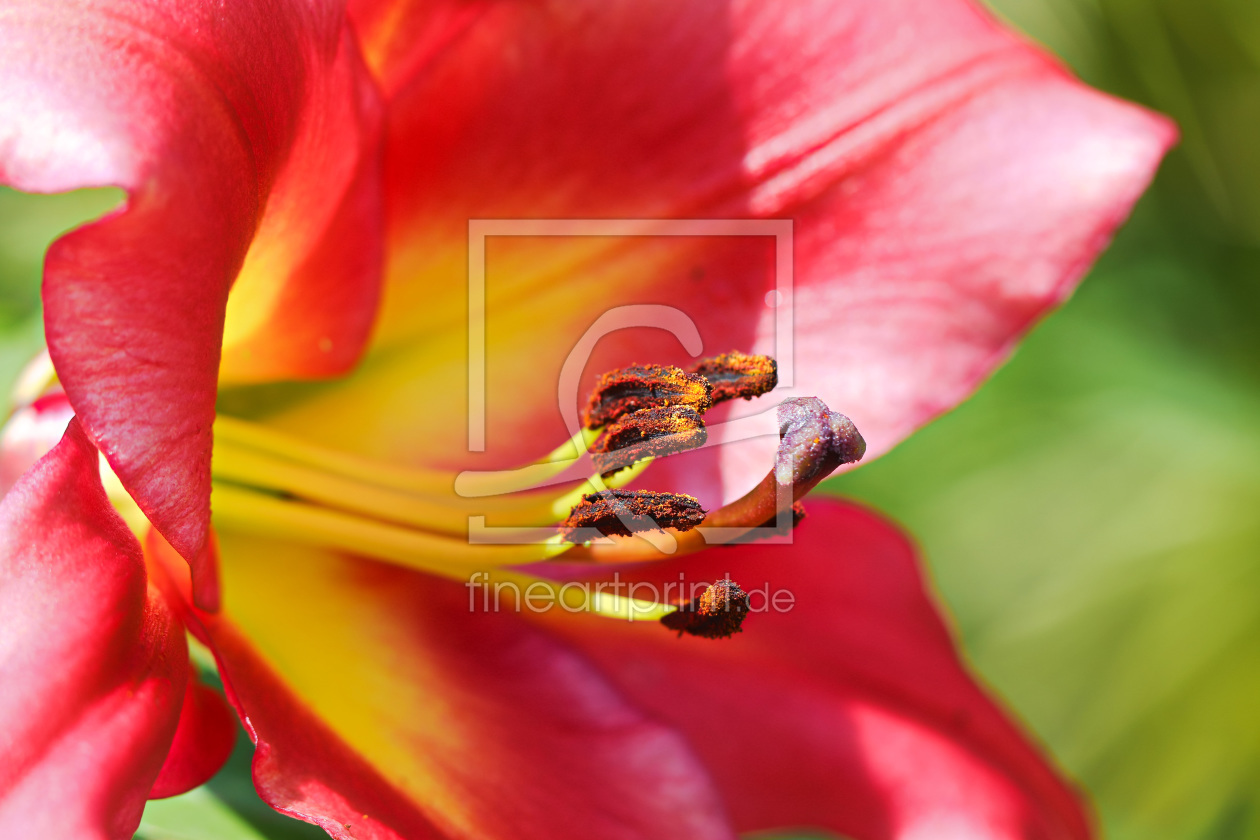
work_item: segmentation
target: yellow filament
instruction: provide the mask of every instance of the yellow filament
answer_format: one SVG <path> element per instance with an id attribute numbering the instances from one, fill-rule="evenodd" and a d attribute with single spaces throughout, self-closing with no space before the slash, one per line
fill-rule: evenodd
<path id="1" fill-rule="evenodd" d="M 534 463 L 518 469 L 499 471 L 465 471 L 456 476 L 454 485 L 456 493 L 464 497 L 481 497 L 508 494 L 536 488 L 558 476 L 580 459 L 582 455 L 598 435 L 600 429 L 583 429 L 547 456 Z"/>
<path id="2" fill-rule="evenodd" d="M 251 422 L 220 416 L 215 426 L 213 505 L 215 522 L 226 529 L 365 556 L 464 583 L 476 580 L 489 587 L 511 587 L 514 597 L 542 597 L 562 610 L 586 612 L 620 620 L 658 620 L 676 607 L 624 596 L 601 583 L 559 583 L 509 567 L 549 560 L 574 548 L 548 528 L 484 527 L 486 514 L 548 525 L 566 516 L 583 494 L 626 485 L 645 470 L 651 458 L 637 463 L 605 481 L 598 474 L 582 479 L 559 479 L 584 453 L 599 431 L 584 429 L 545 458 L 520 470 L 460 474 L 400 467 L 321 447 Z M 543 492 L 521 492 L 558 482 L 569 488 L 561 497 Z"/>
<path id="3" fill-rule="evenodd" d="M 536 562 L 564 553 L 570 546 L 552 542 L 521 545 L 473 545 L 463 540 L 381 522 L 299 501 L 283 499 L 239 487 L 215 483 L 212 499 L 216 521 L 231 529 L 256 535 L 282 538 L 309 545 L 328 546 L 347 552 L 381 559 L 407 567 L 454 579 L 465 579 L 469 571 L 494 566 Z"/>
<path id="4" fill-rule="evenodd" d="M 249 490 L 216 484 L 213 497 L 216 520 L 237 532 L 340 550 L 386 561 L 459 582 L 496 587 L 510 587 L 516 598 L 540 598 L 569 611 L 581 611 L 621 620 L 655 620 L 677 609 L 671 605 L 621 596 L 618 591 L 609 592 L 598 583 L 559 583 L 505 567 L 549 559 L 572 547 L 557 540 L 519 545 L 475 545 L 369 520 L 299 502 L 275 498 Z"/>
<path id="5" fill-rule="evenodd" d="M 598 474 L 593 475 L 581 485 L 553 502 L 550 510 L 551 518 L 557 520 L 566 518 L 574 506 L 578 504 L 585 494 L 623 487 L 635 479 L 646 469 L 653 459 L 649 457 L 621 470 L 606 481 Z"/>
<path id="6" fill-rule="evenodd" d="M 381 487 L 416 493 L 443 495 L 449 492 L 451 476 L 445 472 L 396 467 L 316 445 L 254 423 L 218 414 L 214 425 L 215 445 L 234 444 L 241 448 L 259 450 L 299 464 L 316 468 L 331 474 L 363 479 Z"/>
<path id="7" fill-rule="evenodd" d="M 449 488 L 445 497 L 440 498 L 377 485 L 279 458 L 268 453 L 247 449 L 226 441 L 220 441 L 213 455 L 213 474 L 216 479 L 286 494 L 366 516 L 448 534 L 465 534 L 468 515 L 509 515 L 513 522 L 539 524 L 555 522 L 552 496 L 535 494 L 472 499 L 463 499 L 452 494 Z"/>
<path id="8" fill-rule="evenodd" d="M 677 610 L 677 606 L 620 595 L 618 588 L 610 592 L 611 584 L 596 582 L 577 582 L 559 583 L 507 569 L 497 569 L 487 573 L 486 581 L 492 592 L 496 584 L 513 587 L 513 592 L 528 600 L 530 589 L 546 596 L 546 601 L 568 611 L 587 612 L 613 619 L 655 621 Z"/>

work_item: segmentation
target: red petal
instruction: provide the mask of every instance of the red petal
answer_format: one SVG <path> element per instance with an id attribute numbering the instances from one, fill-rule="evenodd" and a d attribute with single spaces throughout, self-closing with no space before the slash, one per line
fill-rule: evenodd
<path id="1" fill-rule="evenodd" d="M 559 3 L 386 3 L 362 0 L 351 5 L 391 107 L 387 163 L 391 241 L 388 299 L 374 352 L 348 388 L 288 409 L 278 419 L 292 429 L 383 458 L 471 466 L 451 444 L 466 439 L 468 233 L 470 219 L 775 218 L 793 221 L 795 255 L 795 341 L 790 393 L 816 395 L 855 419 L 875 453 L 968 393 L 1038 316 L 1063 299 L 1140 193 L 1174 134 L 1166 122 L 1073 82 L 1058 66 L 963 0 L 792 2 L 679 3 L 668 0 L 599 0 Z M 548 451 L 568 436 L 554 399 L 563 361 L 598 315 L 623 303 L 678 306 L 696 322 L 706 353 L 738 349 L 774 353 L 775 312 L 765 301 L 777 282 L 771 238 L 500 236 L 486 240 L 488 453 L 475 468 L 511 464 Z M 639 328 L 611 335 L 596 348 L 581 381 L 632 362 L 689 361 L 679 342 L 660 330 Z M 765 473 L 764 451 L 747 467 L 733 450 L 724 462 L 728 496 L 742 492 Z"/>
<path id="2" fill-rule="evenodd" d="M 682 571 L 688 584 L 730 577 L 748 590 L 786 591 L 795 596 L 791 611 L 774 611 L 758 593 L 742 633 L 724 641 L 676 637 L 658 625 L 556 615 L 547 625 L 587 653 L 628 697 L 650 713 L 684 731 L 718 781 L 740 831 L 813 824 L 856 838 L 971 838 L 978 840 L 1089 838 L 1090 822 L 1074 793 L 1060 780 L 1051 764 L 970 677 L 920 573 L 914 549 L 896 529 L 862 509 L 832 501 L 814 501 L 791 546 L 747 546 L 706 552 L 680 561 L 620 572 L 622 580 L 676 585 Z"/>
<path id="3" fill-rule="evenodd" d="M 201 630 L 215 650 L 229 695 L 258 746 L 253 773 L 261 794 L 274 808 L 318 824 L 336 838 L 500 837 L 523 838 L 732 838 L 706 774 L 673 732 L 624 703 L 592 668 L 544 633 L 509 614 L 471 613 L 466 587 L 395 568 L 317 550 L 220 534 L 227 613 L 201 616 Z M 165 568 L 181 571 L 166 552 Z M 150 553 L 161 555 L 160 541 L 153 541 Z"/>
<path id="4" fill-rule="evenodd" d="M 71 423 L 62 442 L 32 468 L 0 504 L 0 720 L 5 723 L 0 739 L 0 837 L 131 838 L 175 732 L 188 666 L 182 626 L 175 620 L 161 594 L 148 586 L 139 544 L 109 504 L 99 481 L 97 452 L 76 422 Z"/>
<path id="5" fill-rule="evenodd" d="M 199 681 L 194 670 L 190 669 L 188 684 L 184 697 L 178 725 L 171 748 L 148 798 L 155 799 L 178 795 L 208 781 L 223 765 L 231 753 L 237 733 L 236 718 L 219 692 Z"/>
<path id="6" fill-rule="evenodd" d="M 240 353 L 251 348 L 269 373 L 317 374 L 343 368 L 353 358 L 375 301 L 376 218 L 372 190 L 355 180 L 373 174 L 371 127 L 356 127 L 355 116 L 370 110 L 356 55 L 337 4 L 216 6 L 107 0 L 72 6 L 24 0 L 7 5 L 0 35 L 0 179 L 21 189 L 44 192 L 111 183 L 129 191 L 120 210 L 57 241 L 47 253 L 44 292 L 48 348 L 69 398 L 90 435 L 149 518 L 190 561 L 202 554 L 207 532 L 211 435 L 227 293 L 253 242 L 250 264 L 269 270 L 276 305 L 287 306 L 302 287 L 301 315 L 319 324 L 290 331 L 299 346 L 287 344 L 280 330 L 254 341 L 244 329 Z M 329 176 L 321 185 L 302 180 L 309 175 Z M 323 232 L 340 239 L 327 245 Z"/>

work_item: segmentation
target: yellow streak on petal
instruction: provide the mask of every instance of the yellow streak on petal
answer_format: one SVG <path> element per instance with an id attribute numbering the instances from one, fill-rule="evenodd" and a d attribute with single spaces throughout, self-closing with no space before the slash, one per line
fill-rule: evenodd
<path id="1" fill-rule="evenodd" d="M 99 459 L 102 484 L 111 503 L 129 528 L 140 540 L 144 540 L 151 526 L 146 516 L 125 488 L 102 454 Z"/>
<path id="2" fill-rule="evenodd" d="M 452 630 L 417 611 L 416 599 L 401 590 L 397 575 L 321 548 L 247 536 L 229 531 L 220 532 L 221 564 L 227 617 L 239 626 L 261 657 L 322 721 L 451 836 L 477 836 L 477 820 L 465 788 L 469 777 L 448 765 L 473 750 L 490 749 L 475 706 L 469 706 L 467 677 L 443 658 L 451 645 L 439 638 Z M 626 620 L 655 620 L 673 609 L 604 593 L 589 599 L 582 590 L 503 571 L 501 580 L 524 588 L 532 584 L 548 587 L 571 609 L 594 601 L 602 613 Z"/>
<path id="3" fill-rule="evenodd" d="M 459 792 L 431 756 L 436 752 L 458 756 L 466 746 L 468 737 L 457 724 L 465 717 L 441 688 L 449 681 L 414 637 L 414 627 L 407 627 L 397 607 L 392 608 L 389 588 L 374 584 L 363 565 L 321 548 L 248 537 L 227 530 L 221 534 L 222 574 L 228 616 L 242 629 L 260 655 L 321 720 L 392 783 L 434 817 L 446 819 L 449 833 L 469 837 L 473 815 L 461 812 Z"/>
<path id="4" fill-rule="evenodd" d="M 224 327 L 221 378 L 227 381 L 239 379 L 248 380 L 248 352 L 245 347 L 256 335 L 275 328 L 277 302 L 285 286 L 281 280 L 290 271 L 293 260 L 281 237 L 257 237 L 228 297 Z"/>
<path id="5" fill-rule="evenodd" d="M 216 418 L 214 429 L 216 444 L 222 442 L 270 453 L 297 463 L 319 468 L 341 476 L 358 477 L 385 488 L 438 496 L 449 495 L 452 485 L 452 476 L 450 472 L 396 466 L 305 441 L 299 438 L 260 424 L 219 414 Z"/>

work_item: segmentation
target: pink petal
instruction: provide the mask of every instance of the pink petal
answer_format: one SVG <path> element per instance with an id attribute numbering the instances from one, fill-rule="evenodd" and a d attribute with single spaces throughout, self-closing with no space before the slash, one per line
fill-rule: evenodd
<path id="1" fill-rule="evenodd" d="M 0 740 L 0 837 L 130 839 L 174 736 L 189 666 L 183 632 L 160 593 L 148 586 L 139 544 L 107 501 L 99 480 L 97 452 L 76 421 L 71 423 L 62 442 L 29 471 L 0 504 L 0 720 L 5 721 Z"/>
<path id="2" fill-rule="evenodd" d="M 55 242 L 47 255 L 44 291 L 48 348 L 70 400 L 91 437 L 147 515 L 190 561 L 203 556 L 207 530 L 211 432 L 228 291 L 244 262 L 267 274 L 269 285 L 252 280 L 249 294 L 281 307 L 301 298 L 302 328 L 258 334 L 242 326 L 234 354 L 252 354 L 268 375 L 320 375 L 346 368 L 366 333 L 376 299 L 375 272 L 378 241 L 372 102 L 337 3 L 208 5 L 110 0 L 66 5 L 21 0 L 7 5 L 0 31 L 0 180 L 27 191 L 55 191 L 90 185 L 117 185 L 129 192 L 118 211 Z"/>
<path id="3" fill-rule="evenodd" d="M 733 838 L 705 772 L 675 733 L 623 701 L 587 663 L 544 633 L 509 614 L 471 613 L 465 586 L 397 568 L 307 548 L 220 533 L 227 613 L 200 616 L 196 629 L 214 649 L 230 696 L 257 745 L 253 776 L 260 793 L 274 808 L 319 825 L 336 838 L 482 837 L 487 838 Z M 156 538 L 149 552 L 177 576 L 182 569 Z"/>
<path id="4" fill-rule="evenodd" d="M 621 581 L 653 583 L 658 593 L 684 573 L 687 584 L 730 578 L 755 594 L 742 633 L 722 641 L 674 636 L 655 623 L 630 623 L 562 615 L 544 616 L 547 626 L 586 653 L 636 705 L 683 730 L 719 784 L 740 832 L 811 824 L 862 840 L 889 839 L 1043 840 L 1091 837 L 1090 819 L 1078 799 L 1040 750 L 980 688 L 965 668 L 921 574 L 914 547 L 890 524 L 855 506 L 819 499 L 806 504 L 809 514 L 789 546 L 752 545 L 710 551 L 678 561 L 619 571 Z M 764 589 L 793 595 L 792 609 L 779 612 L 759 593 Z M 646 598 L 653 591 L 644 586 L 635 594 Z"/>

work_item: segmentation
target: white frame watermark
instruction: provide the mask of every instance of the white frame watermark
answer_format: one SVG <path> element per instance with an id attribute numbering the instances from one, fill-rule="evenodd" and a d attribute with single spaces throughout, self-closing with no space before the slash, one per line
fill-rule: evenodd
<path id="1" fill-rule="evenodd" d="M 774 311 L 774 350 L 780 387 L 791 388 L 794 377 L 793 305 L 794 269 L 794 231 L 792 219 L 469 219 L 468 228 L 468 451 L 481 453 L 486 449 L 487 363 L 486 319 L 487 245 L 488 237 L 768 237 L 774 240 L 774 288 L 766 292 L 766 305 Z M 693 358 L 702 356 L 705 349 L 698 330 L 687 314 L 669 305 L 632 304 L 609 308 L 577 341 L 565 362 L 558 385 L 559 408 L 571 436 L 579 430 L 577 411 L 581 374 L 598 340 L 613 331 L 634 327 L 652 327 L 671 331 Z M 710 427 L 710 446 L 778 433 L 773 407 L 767 411 Z M 546 528 L 488 527 L 485 515 L 468 517 L 468 539 L 473 544 L 523 544 L 537 542 Z M 735 536 L 791 543 L 791 499 L 780 499 L 778 520 L 752 530 L 701 528 L 702 533 L 722 543 Z M 668 533 L 640 535 L 665 555 L 674 552 L 675 541 Z M 457 481 L 456 492 L 465 495 L 460 484 L 480 474 L 469 470 Z M 545 486 L 552 481 L 545 480 L 530 487 Z"/>

